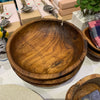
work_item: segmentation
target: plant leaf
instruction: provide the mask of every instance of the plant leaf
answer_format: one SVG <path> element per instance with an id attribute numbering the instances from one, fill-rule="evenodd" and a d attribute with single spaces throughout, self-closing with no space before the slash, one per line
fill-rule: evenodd
<path id="1" fill-rule="evenodd" d="M 82 0 L 81 3 L 83 4 L 87 4 L 89 2 L 86 0 Z"/>
<path id="2" fill-rule="evenodd" d="M 80 5 L 80 0 L 77 0 L 77 4 Z"/>
<path id="3" fill-rule="evenodd" d="M 93 7 L 90 5 L 88 5 L 87 8 L 89 10 L 91 10 Z"/>
<path id="4" fill-rule="evenodd" d="M 75 5 L 75 7 L 79 7 L 81 5 Z"/>

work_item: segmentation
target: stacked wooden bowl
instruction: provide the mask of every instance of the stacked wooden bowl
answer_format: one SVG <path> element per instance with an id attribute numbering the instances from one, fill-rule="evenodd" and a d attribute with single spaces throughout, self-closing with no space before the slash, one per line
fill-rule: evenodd
<path id="1" fill-rule="evenodd" d="M 100 49 L 96 47 L 94 43 L 93 44 L 92 40 L 90 36 L 90 33 L 89 28 L 86 28 L 83 32 L 84 35 L 88 43 L 88 45 L 87 52 L 88 50 L 87 56 L 91 59 L 95 61 L 100 61 Z"/>
<path id="2" fill-rule="evenodd" d="M 64 100 L 82 100 L 80 99 L 87 95 L 96 90 L 100 91 L 100 74 L 93 74 L 91 75 L 90 75 L 82 79 L 70 88 L 66 95 L 66 99 Z"/>
<path id="3" fill-rule="evenodd" d="M 81 31 L 73 25 L 67 22 L 64 22 L 62 27 L 61 22 L 63 21 L 59 20 L 42 19 L 40 20 L 36 20 L 29 23 L 21 27 L 14 33 L 12 35 L 9 39 L 7 45 L 7 52 L 8 58 L 12 66 L 12 67 L 19 77 L 20 77 L 24 80 L 32 84 L 42 86 L 50 86 L 59 84 L 66 81 L 75 75 L 79 69 L 86 55 L 87 48 L 86 46 L 86 42 L 82 35 Z"/>

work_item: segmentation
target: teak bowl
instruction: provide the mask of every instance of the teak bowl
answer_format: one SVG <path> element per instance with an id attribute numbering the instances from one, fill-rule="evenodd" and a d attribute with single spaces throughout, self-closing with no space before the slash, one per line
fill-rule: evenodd
<path id="1" fill-rule="evenodd" d="M 100 74 L 91 74 L 93 75 L 86 76 L 86 77 L 82 79 L 70 88 L 66 95 L 66 99 L 64 100 L 81 100 L 81 98 L 87 95 L 96 90 L 99 90 L 100 92 Z"/>
<path id="2" fill-rule="evenodd" d="M 69 73 L 79 66 L 78 65 L 83 61 L 83 60 L 86 55 L 87 48 L 85 39 L 84 39 L 80 30 L 70 23 L 66 22 L 65 21 L 62 27 L 61 24 L 62 20 L 39 19 L 41 20 L 36 20 L 29 23 L 21 27 L 15 32 L 12 35 L 9 39 L 6 47 L 8 58 L 13 68 L 24 76 L 36 79 L 52 79 L 57 78 Z"/>
<path id="3" fill-rule="evenodd" d="M 95 51 L 100 52 L 100 49 L 96 47 L 94 43 L 92 41 L 91 36 L 90 38 L 89 28 L 87 28 L 83 30 L 83 33 L 88 43 L 93 49 L 93 50 L 97 50 Z"/>
<path id="4" fill-rule="evenodd" d="M 27 77 L 24 76 L 20 73 L 15 70 L 16 74 L 22 79 L 27 82 L 32 84 L 33 85 L 42 86 L 42 87 L 46 86 L 46 87 L 58 85 L 68 80 L 74 76 L 79 70 L 82 64 L 82 62 L 76 69 L 64 76 L 56 79 L 46 80 L 38 80 Z"/>
<path id="5" fill-rule="evenodd" d="M 62 77 L 56 79 L 48 80 L 38 80 L 26 77 L 22 75 L 16 71 L 16 73 L 20 78 L 29 83 L 33 85 L 39 86 L 42 87 L 46 87 L 55 86 L 67 81 L 68 80 L 70 79 L 79 71 L 80 67 L 77 68 L 70 73 Z"/>
<path id="6" fill-rule="evenodd" d="M 85 37 L 88 43 L 88 48 L 87 49 L 88 53 L 87 51 L 87 56 L 91 59 L 95 61 L 100 61 L 100 49 L 98 48 L 96 48 L 96 47 L 92 41 L 90 36 L 89 29 L 90 28 L 86 28 L 83 32 L 83 34 Z"/>
<path id="7" fill-rule="evenodd" d="M 88 46 L 87 52 L 88 50 L 87 55 L 91 60 L 97 61 L 100 61 L 100 52 L 98 52 L 91 49 L 93 48 L 89 47 Z"/>

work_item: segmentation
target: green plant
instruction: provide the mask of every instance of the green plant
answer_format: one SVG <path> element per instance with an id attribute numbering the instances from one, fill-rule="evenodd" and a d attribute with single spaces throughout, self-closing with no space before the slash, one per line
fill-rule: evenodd
<path id="1" fill-rule="evenodd" d="M 88 15 L 92 15 L 97 13 L 100 12 L 100 0 L 77 0 L 77 5 L 76 3 L 75 7 L 80 7 L 82 12 L 83 12 L 84 17 L 85 16 Z"/>

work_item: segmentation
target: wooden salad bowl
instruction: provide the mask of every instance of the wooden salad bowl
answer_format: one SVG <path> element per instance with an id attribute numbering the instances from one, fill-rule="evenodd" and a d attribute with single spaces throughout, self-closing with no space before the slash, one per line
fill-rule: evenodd
<path id="1" fill-rule="evenodd" d="M 81 98 L 87 95 L 96 90 L 99 90 L 100 92 L 100 74 L 93 74 L 91 75 L 90 75 L 82 79 L 74 85 L 69 89 L 66 95 L 66 99 L 64 100 L 81 100 Z"/>
<path id="2" fill-rule="evenodd" d="M 22 75 L 16 71 L 16 73 L 20 78 L 29 83 L 33 85 L 39 86 L 42 87 L 49 87 L 58 85 L 64 82 L 65 82 L 70 79 L 79 71 L 80 67 L 77 68 L 70 73 L 62 77 L 56 79 L 48 80 L 38 80 L 26 77 Z"/>
<path id="3" fill-rule="evenodd" d="M 36 20 L 29 23 L 21 27 L 13 33 L 11 37 L 9 39 L 6 47 L 8 58 L 11 64 L 13 69 L 14 69 L 23 75 L 30 78 L 42 80 L 45 79 L 54 79 L 62 76 L 69 73 L 79 66 L 79 64 L 83 61 L 87 51 L 86 41 L 82 35 L 82 33 L 80 30 L 70 23 L 66 22 L 65 21 L 62 27 L 61 24 L 62 20 L 43 19 L 39 19 L 41 20 Z"/>
<path id="4" fill-rule="evenodd" d="M 100 52 L 95 51 L 90 48 L 92 47 L 88 47 L 87 52 L 88 50 L 87 55 L 91 60 L 97 61 L 100 61 Z"/>
<path id="5" fill-rule="evenodd" d="M 27 77 L 24 76 L 20 73 L 15 70 L 16 74 L 22 79 L 27 82 L 33 85 L 41 86 L 42 87 L 46 87 L 58 85 L 64 82 L 65 82 L 74 76 L 79 70 L 83 62 L 78 66 L 78 67 L 71 72 L 64 76 L 59 78 L 48 80 L 40 80 L 34 79 Z"/>
<path id="6" fill-rule="evenodd" d="M 93 49 L 94 50 L 98 51 L 99 53 L 100 51 L 100 49 L 96 47 L 94 43 L 92 41 L 91 36 L 90 38 L 89 28 L 87 28 L 83 30 L 83 33 L 88 43 Z"/>

